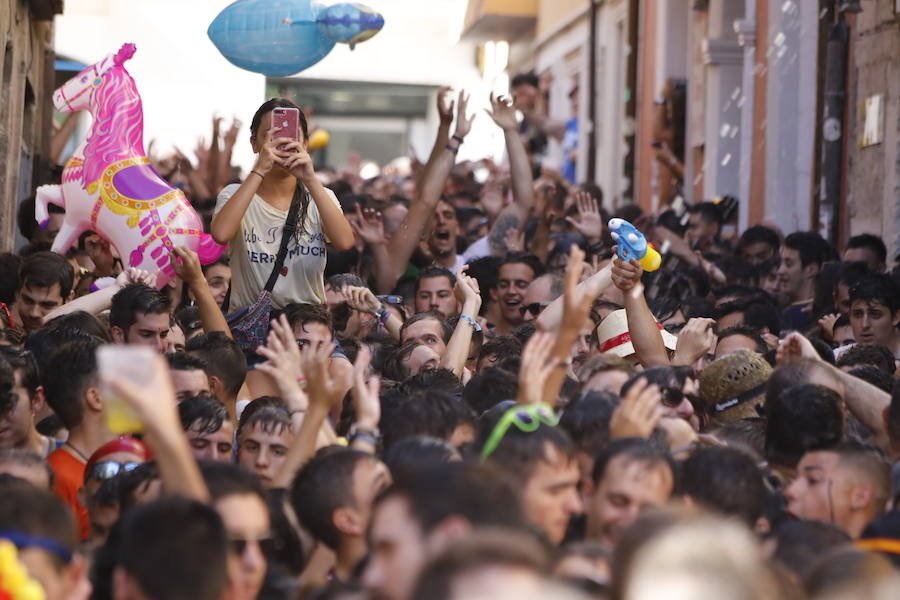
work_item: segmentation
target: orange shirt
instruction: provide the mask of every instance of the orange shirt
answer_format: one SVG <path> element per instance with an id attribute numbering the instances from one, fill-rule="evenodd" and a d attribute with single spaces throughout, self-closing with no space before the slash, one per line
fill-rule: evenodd
<path id="1" fill-rule="evenodd" d="M 50 454 L 47 461 L 55 475 L 55 482 L 54 491 L 56 495 L 71 507 L 78 521 L 82 540 L 86 540 L 90 537 L 89 519 L 87 510 L 81 504 L 78 497 L 78 491 L 83 485 L 84 475 L 86 464 L 61 447 Z"/>

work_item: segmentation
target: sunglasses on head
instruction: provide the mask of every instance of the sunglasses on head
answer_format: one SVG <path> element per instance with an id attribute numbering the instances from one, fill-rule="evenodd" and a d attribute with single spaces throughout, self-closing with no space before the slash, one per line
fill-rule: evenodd
<path id="1" fill-rule="evenodd" d="M 260 538 L 247 538 L 231 537 L 228 542 L 230 551 L 238 556 L 243 556 L 246 552 L 248 547 L 252 544 L 257 544 L 263 555 L 270 556 L 274 550 L 274 541 L 270 534 Z"/>
<path id="2" fill-rule="evenodd" d="M 536 302 L 527 305 L 523 305 L 519 307 L 520 314 L 524 317 L 529 312 L 532 316 L 536 317 L 547 307 L 549 303 Z"/>
<path id="3" fill-rule="evenodd" d="M 699 398 L 693 394 L 684 394 L 681 389 L 669 387 L 661 389 L 661 400 L 664 405 L 670 408 L 676 408 L 686 399 L 693 403 L 699 402 Z"/>
<path id="4" fill-rule="evenodd" d="M 524 433 L 531 433 L 537 430 L 541 423 L 554 427 L 558 424 L 559 418 L 549 406 L 542 404 L 525 406 L 514 406 L 505 412 L 493 429 L 480 454 L 480 460 L 485 461 L 498 447 L 511 427 L 515 426 L 520 431 Z"/>
<path id="5" fill-rule="evenodd" d="M 93 464 L 90 469 L 85 473 L 85 482 L 92 480 L 105 481 L 113 478 L 121 473 L 132 471 L 143 463 L 139 462 L 129 462 L 121 463 L 113 461 L 102 461 Z"/>

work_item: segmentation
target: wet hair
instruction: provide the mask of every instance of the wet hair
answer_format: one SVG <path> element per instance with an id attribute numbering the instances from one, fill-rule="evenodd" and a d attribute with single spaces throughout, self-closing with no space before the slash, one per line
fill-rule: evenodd
<path id="1" fill-rule="evenodd" d="M 90 387 L 97 384 L 97 368 L 96 351 L 102 344 L 102 340 L 91 337 L 87 339 L 65 343 L 52 353 L 48 361 L 46 370 L 42 373 L 47 403 L 60 418 L 66 428 L 70 430 L 81 425 L 84 414 L 84 393 Z"/>
<path id="2" fill-rule="evenodd" d="M 777 233 L 771 228 L 761 225 L 755 225 L 745 230 L 740 237 L 737 245 L 738 253 L 745 247 L 757 243 L 765 243 L 777 251 L 781 245 L 781 241 Z"/>
<path id="3" fill-rule="evenodd" d="M 14 447 L 5 447 L 0 449 L 0 465 L 7 465 L 11 464 L 23 466 L 34 471 L 38 471 L 46 475 L 49 485 L 49 489 L 53 489 L 55 482 L 55 473 L 42 456 L 33 451 L 26 448 Z"/>
<path id="4" fill-rule="evenodd" d="M 406 379 L 410 376 L 410 370 L 406 362 L 410 357 L 412 353 L 421 343 L 416 340 L 410 340 L 394 347 L 388 356 L 386 356 L 382 365 L 382 375 L 389 380 L 400 382 Z"/>
<path id="5" fill-rule="evenodd" d="M 59 284 L 61 298 L 65 301 L 69 295 L 74 284 L 74 270 L 71 265 L 63 256 L 51 251 L 41 251 L 30 255 L 23 260 L 20 267 L 18 277 L 20 290 L 26 286 L 30 285 L 42 288 L 48 288 Z"/>
<path id="6" fill-rule="evenodd" d="M 567 433 L 574 443 L 578 450 L 583 452 L 592 457 L 596 456 L 610 443 L 609 428 L 609 423 L 615 410 L 620 402 L 619 397 L 612 393 L 601 391 L 590 391 L 576 399 L 565 408 L 560 418 L 559 427 Z"/>
<path id="7" fill-rule="evenodd" d="M 458 399 L 461 399 L 464 388 L 458 377 L 451 371 L 445 368 L 424 369 L 417 374 L 407 378 L 402 381 L 400 388 L 404 393 L 411 394 L 418 391 L 427 392 L 437 391 L 446 393 Z"/>
<path id="8" fill-rule="evenodd" d="M 841 284 L 847 286 L 848 290 L 854 286 L 862 278 L 870 273 L 867 263 L 863 262 L 841 262 L 839 266 L 836 279 L 834 286 Z"/>
<path id="9" fill-rule="evenodd" d="M 343 290 L 346 286 L 364 287 L 366 286 L 365 282 L 357 275 L 350 273 L 342 273 L 340 274 L 332 275 L 325 280 L 325 285 L 336 291 Z"/>
<path id="10" fill-rule="evenodd" d="M 137 320 L 137 314 L 168 314 L 171 310 L 171 303 L 168 296 L 156 289 L 142 283 L 128 284 L 116 293 L 112 299 L 109 316 L 110 327 L 118 327 L 127 333 L 129 329 Z"/>
<path id="11" fill-rule="evenodd" d="M 752 529 L 759 517 L 763 515 L 766 499 L 766 489 L 763 476 L 753 459 L 739 450 L 723 446 L 698 448 L 682 465 L 681 474 L 681 492 L 700 504 L 730 517 L 736 517 Z"/>
<path id="12" fill-rule="evenodd" d="M 472 421 L 471 411 L 461 400 L 444 392 L 436 391 L 417 391 L 407 395 L 401 388 L 381 394 L 381 417 L 379 426 L 382 433 L 383 447 L 386 452 L 396 443 L 405 438 L 425 435 L 448 441 L 458 426 Z"/>
<path id="13" fill-rule="evenodd" d="M 878 302 L 887 306 L 892 315 L 900 308 L 900 287 L 891 276 L 883 274 L 868 274 L 858 280 L 856 284 L 850 288 L 850 299 L 851 305 L 857 301 Z"/>
<path id="14" fill-rule="evenodd" d="M 801 266 L 805 267 L 811 264 L 818 264 L 820 266 L 834 258 L 834 251 L 830 244 L 818 233 L 809 231 L 800 231 L 789 234 L 784 241 L 784 246 L 797 251 L 799 255 Z"/>
<path id="15" fill-rule="evenodd" d="M 822 385 L 802 383 L 788 387 L 775 387 L 771 378 L 766 393 L 765 413 L 767 418 L 766 437 L 766 453 L 768 460 L 774 464 L 795 467 L 805 453 L 809 451 L 833 449 L 844 440 L 845 424 L 841 398 L 836 392 Z"/>
<path id="16" fill-rule="evenodd" d="M 887 254 L 886 245 L 881 237 L 869 233 L 865 233 L 851 237 L 846 244 L 846 249 L 870 249 L 875 255 L 879 262 L 883 264 L 886 262 Z"/>
<path id="17" fill-rule="evenodd" d="M 340 543 L 341 534 L 334 523 L 333 516 L 336 510 L 346 507 L 357 508 L 354 493 L 354 473 L 358 465 L 363 461 L 378 461 L 370 454 L 347 448 L 333 449 L 328 447 L 326 451 L 320 452 L 299 471 L 290 488 L 289 496 L 291 504 L 301 524 L 314 536 L 332 550 L 337 550 Z"/>
<path id="18" fill-rule="evenodd" d="M 718 321 L 730 314 L 737 313 L 743 313 L 743 324 L 759 331 L 767 328 L 771 334 L 779 335 L 782 325 L 781 315 L 776 305 L 761 293 L 723 303 L 715 311 L 714 316 Z"/>
<path id="19" fill-rule="evenodd" d="M 327 327 L 329 331 L 333 332 L 333 326 L 332 317 L 325 305 L 298 303 L 291 303 L 284 307 L 283 312 L 293 330 L 299 324 L 304 330 L 307 323 L 319 323 Z"/>
<path id="20" fill-rule="evenodd" d="M 173 496 L 135 507 L 123 517 L 118 545 L 118 560 L 122 568 L 135 579 L 145 597 L 156 600 L 214 600 L 220 597 L 228 581 L 227 552 L 227 538 L 224 524 L 218 513 L 208 505 L 194 500 Z"/>
<path id="21" fill-rule="evenodd" d="M 691 214 L 698 214 L 706 223 L 714 223 L 720 225 L 722 224 L 722 215 L 718 205 L 712 202 L 702 202 L 693 205 L 688 209 Z"/>
<path id="22" fill-rule="evenodd" d="M 216 377 L 221 381 L 227 392 L 232 398 L 237 396 L 243 384 L 247 370 L 247 360 L 239 345 L 222 331 L 215 331 L 196 336 L 186 341 L 186 351 L 190 354 L 199 357 L 206 365 L 205 371 L 211 377 Z"/>
<path id="23" fill-rule="evenodd" d="M 139 465 L 132 470 L 123 472 L 115 477 L 116 485 L 117 502 L 120 510 L 120 515 L 125 513 L 129 509 L 139 503 L 139 499 L 137 493 L 141 486 L 155 480 L 161 479 L 160 473 L 158 465 L 155 461 L 149 461 Z"/>
<path id="24" fill-rule="evenodd" d="M 276 108 L 292 108 L 297 109 L 299 116 L 299 124 L 304 140 L 309 140 L 309 129 L 305 113 L 300 107 L 289 99 L 276 97 L 268 100 L 259 107 L 251 120 L 250 129 L 252 139 L 256 139 L 264 116 Z M 296 235 L 305 233 L 305 229 L 311 197 L 305 187 L 298 180 L 293 195 L 292 202 L 298 202 L 300 206 L 296 222 Z"/>
<path id="25" fill-rule="evenodd" d="M 112 340 L 109 328 L 95 316 L 85 311 L 75 311 L 55 317 L 46 323 L 42 330 L 48 329 L 61 330 L 77 330 L 111 343 Z M 29 335 L 34 336 L 36 332 Z"/>
<path id="26" fill-rule="evenodd" d="M 291 419 L 285 405 L 272 405 L 255 407 L 248 411 L 260 398 L 251 402 L 241 414 L 236 433 L 236 437 L 239 441 L 246 432 L 255 427 L 267 433 L 274 433 L 279 434 L 285 431 L 291 432 Z"/>
<path id="27" fill-rule="evenodd" d="M 682 389 L 688 379 L 694 377 L 691 367 L 673 366 L 656 366 L 634 373 L 623 385 L 620 394 L 623 398 L 633 386 L 641 379 L 645 379 L 648 385 L 657 385 L 662 390 L 669 388 Z"/>
<path id="28" fill-rule="evenodd" d="M 627 461 L 642 463 L 648 468 L 667 468 L 673 476 L 673 482 L 676 482 L 677 467 L 667 449 L 656 443 L 640 438 L 622 438 L 613 441 L 602 451 L 597 455 L 592 473 L 592 480 L 595 485 L 600 483 L 603 479 L 608 465 L 615 459 L 621 456 L 625 457 Z"/>
<path id="29" fill-rule="evenodd" d="M 395 443 L 384 455 L 384 461 L 390 470 L 393 481 L 398 481 L 410 477 L 415 477 L 439 464 L 453 462 L 460 458 L 459 451 L 444 440 L 428 436 L 416 436 L 406 438 Z"/>
<path id="30" fill-rule="evenodd" d="M 497 403 L 504 400 L 515 399 L 518 391 L 518 384 L 516 375 L 508 371 L 494 367 L 490 367 L 478 371 L 466 385 L 463 394 L 463 400 L 479 415 L 489 409 Z"/>
<path id="31" fill-rule="evenodd" d="M 523 484 L 528 481 L 540 462 L 547 462 L 547 446 L 554 448 L 557 453 L 569 460 L 575 460 L 576 447 L 563 429 L 539 422 L 537 428 L 529 433 L 523 432 L 514 426 L 510 427 L 494 451 L 488 458 L 486 462 L 501 468 Z M 479 430 L 471 449 L 477 454 L 481 452 L 506 410 L 498 410 L 502 405 L 483 414 L 479 422 Z"/>
<path id="32" fill-rule="evenodd" d="M 178 409 L 182 427 L 186 431 L 191 430 L 211 434 L 220 430 L 224 422 L 230 421 L 230 416 L 226 407 L 215 397 L 206 394 L 202 394 L 185 400 L 178 405 Z"/>
<path id="33" fill-rule="evenodd" d="M 175 311 L 174 316 L 175 321 L 181 328 L 184 333 L 186 339 L 190 339 L 197 332 L 203 332 L 203 327 L 199 309 L 197 306 L 185 306 Z"/>
<path id="34" fill-rule="evenodd" d="M 30 397 L 34 395 L 41 384 L 37 362 L 31 352 L 11 346 L 0 346 L 0 362 L 5 360 L 11 368 L 13 373 L 19 372 L 20 378 L 20 383 Z"/>

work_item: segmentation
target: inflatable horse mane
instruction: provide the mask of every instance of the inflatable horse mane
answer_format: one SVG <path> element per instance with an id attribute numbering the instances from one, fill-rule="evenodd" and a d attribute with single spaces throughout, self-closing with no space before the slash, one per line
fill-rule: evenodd
<path id="1" fill-rule="evenodd" d="M 58 111 L 65 113 L 89 110 L 93 117 L 92 131 L 67 162 L 62 173 L 62 185 L 47 185 L 39 187 L 36 194 L 35 218 L 42 227 L 49 221 L 48 202 L 65 208 L 64 221 L 51 247 L 54 252 L 65 254 L 83 232 L 92 230 L 108 241 L 115 248 L 125 267 L 133 267 L 157 274 L 157 286 L 162 287 L 176 275 L 170 263 L 170 253 L 176 246 L 186 246 L 197 252 L 203 265 L 214 262 L 225 250 L 203 231 L 202 221 L 181 190 L 170 186 L 152 167 L 144 149 L 142 102 L 134 81 L 123 65 L 136 51 L 135 44 L 124 44 L 118 52 L 86 68 L 54 92 L 53 101 Z"/>

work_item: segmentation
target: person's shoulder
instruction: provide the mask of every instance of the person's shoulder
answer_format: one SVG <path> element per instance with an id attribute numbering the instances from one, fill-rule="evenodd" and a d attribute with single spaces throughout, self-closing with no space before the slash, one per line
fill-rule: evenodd
<path id="1" fill-rule="evenodd" d="M 217 196 L 217 203 L 221 201 L 229 199 L 239 188 L 241 184 L 235 183 L 224 186 Z"/>

